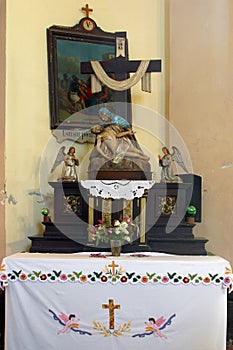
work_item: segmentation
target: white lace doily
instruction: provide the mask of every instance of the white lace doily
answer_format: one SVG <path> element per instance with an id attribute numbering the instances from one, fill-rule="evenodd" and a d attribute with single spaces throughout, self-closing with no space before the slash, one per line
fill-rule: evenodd
<path id="1" fill-rule="evenodd" d="M 97 197 L 117 199 L 129 199 L 127 200 L 143 197 L 144 191 L 150 189 L 154 185 L 155 181 L 141 180 L 143 181 L 120 180 L 81 180 L 81 185 L 85 188 L 89 190 L 91 195 Z"/>

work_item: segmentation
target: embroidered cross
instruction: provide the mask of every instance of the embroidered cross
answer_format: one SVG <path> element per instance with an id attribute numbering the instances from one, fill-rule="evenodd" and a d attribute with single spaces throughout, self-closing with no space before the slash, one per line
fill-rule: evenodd
<path id="1" fill-rule="evenodd" d="M 114 310 L 116 309 L 120 309 L 120 305 L 114 305 L 114 301 L 113 299 L 109 299 L 109 304 L 102 304 L 102 308 L 105 309 L 109 309 L 109 329 L 114 329 Z"/>
<path id="2" fill-rule="evenodd" d="M 107 266 L 112 268 L 112 274 L 114 277 L 116 272 L 115 268 L 120 266 L 114 263 L 116 262 L 112 261 L 112 264 L 110 264 Z"/>

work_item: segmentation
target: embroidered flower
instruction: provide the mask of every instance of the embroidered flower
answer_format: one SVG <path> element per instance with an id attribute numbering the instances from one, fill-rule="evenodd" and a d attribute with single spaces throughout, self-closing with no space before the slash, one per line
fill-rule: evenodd
<path id="1" fill-rule="evenodd" d="M 23 275 L 22 273 L 19 277 L 20 280 L 25 281 L 27 279 L 27 275 L 23 273 Z"/>
<path id="2" fill-rule="evenodd" d="M 209 277 L 205 277 L 203 280 L 203 281 L 205 284 L 209 284 L 211 281 Z"/>
<path id="3" fill-rule="evenodd" d="M 168 283 L 169 282 L 169 278 L 167 276 L 163 276 L 161 281 L 163 282 L 161 283 Z"/>
<path id="4" fill-rule="evenodd" d="M 122 276 L 120 280 L 121 282 L 126 283 L 127 281 L 127 277 L 126 276 Z"/>
<path id="5" fill-rule="evenodd" d="M 188 282 L 189 284 L 190 279 L 188 277 L 184 277 L 183 279 L 183 283 L 187 284 Z"/>
<path id="6" fill-rule="evenodd" d="M 142 284 L 143 283 L 147 283 L 149 279 L 148 278 L 147 276 L 142 276 L 141 279 Z"/>
<path id="7" fill-rule="evenodd" d="M 223 281 L 223 283 L 225 286 L 229 286 L 232 282 L 230 277 L 225 277 Z"/>
<path id="8" fill-rule="evenodd" d="M 85 275 L 81 275 L 80 278 L 81 283 L 82 282 L 86 282 L 87 280 L 87 276 Z"/>
<path id="9" fill-rule="evenodd" d="M 231 281 L 230 277 L 225 277 L 224 280 L 225 285 L 226 284 L 230 284 L 231 282 Z"/>
<path id="10" fill-rule="evenodd" d="M 1 273 L 3 274 L 0 274 L 0 280 L 2 281 L 6 281 L 7 279 L 7 275 L 5 273 Z"/>
<path id="11" fill-rule="evenodd" d="M 108 279 L 107 276 L 103 275 L 101 278 L 102 283 L 103 282 L 107 282 Z"/>
<path id="12" fill-rule="evenodd" d="M 39 275 L 41 276 L 39 277 L 41 281 L 45 281 L 47 278 L 46 274 L 41 274 L 43 275 Z"/>
<path id="13" fill-rule="evenodd" d="M 60 280 L 64 282 L 68 280 L 66 279 L 68 279 L 66 273 L 65 275 L 64 273 L 60 275 Z"/>

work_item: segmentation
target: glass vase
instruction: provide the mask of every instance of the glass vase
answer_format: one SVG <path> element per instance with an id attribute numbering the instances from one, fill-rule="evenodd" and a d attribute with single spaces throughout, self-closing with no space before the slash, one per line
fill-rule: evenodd
<path id="1" fill-rule="evenodd" d="M 121 250 L 121 241 L 119 240 L 110 240 L 110 244 L 112 256 L 120 256 Z"/>

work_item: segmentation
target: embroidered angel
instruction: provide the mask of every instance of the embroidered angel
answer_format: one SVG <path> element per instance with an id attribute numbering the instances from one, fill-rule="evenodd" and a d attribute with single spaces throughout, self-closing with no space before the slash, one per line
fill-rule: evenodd
<path id="1" fill-rule="evenodd" d="M 162 338 L 167 339 L 167 336 L 161 332 L 160 328 L 166 321 L 166 319 L 162 316 L 156 320 L 153 318 L 151 317 L 147 320 L 150 322 L 145 322 L 146 326 L 146 332 L 153 332 L 154 336 L 156 336 Z"/>
<path id="2" fill-rule="evenodd" d="M 76 314 L 70 314 L 69 316 L 63 313 L 62 313 L 60 314 L 59 315 L 60 319 L 65 323 L 64 328 L 58 331 L 57 334 L 65 333 L 69 333 L 71 330 L 72 329 L 77 329 L 79 328 L 79 324 L 77 323 L 81 320 L 79 318 L 77 319 L 75 315 Z"/>
<path id="3" fill-rule="evenodd" d="M 181 154 L 177 147 L 173 146 L 172 147 L 173 153 L 170 153 L 169 149 L 166 147 L 161 148 L 163 152 L 163 156 L 158 155 L 159 160 L 159 164 L 162 168 L 161 173 L 161 182 L 182 182 L 180 178 L 174 174 L 172 166 L 172 162 L 174 161 L 187 173 L 189 172 L 188 171 L 183 162 Z"/>

